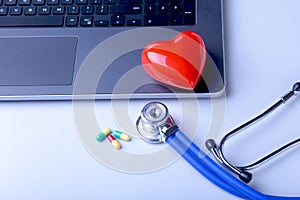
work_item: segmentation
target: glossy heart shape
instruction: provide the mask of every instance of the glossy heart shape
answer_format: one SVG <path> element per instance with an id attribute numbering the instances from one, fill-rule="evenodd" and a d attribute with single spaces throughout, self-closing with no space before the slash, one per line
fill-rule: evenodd
<path id="1" fill-rule="evenodd" d="M 202 38 L 197 33 L 190 31 L 185 31 L 176 35 L 172 40 L 168 41 L 159 41 L 148 44 L 144 49 L 142 53 L 142 63 L 146 72 L 154 79 L 165 84 L 184 89 L 193 90 L 196 86 L 202 74 L 205 65 L 206 57 L 206 50 L 204 42 Z"/>

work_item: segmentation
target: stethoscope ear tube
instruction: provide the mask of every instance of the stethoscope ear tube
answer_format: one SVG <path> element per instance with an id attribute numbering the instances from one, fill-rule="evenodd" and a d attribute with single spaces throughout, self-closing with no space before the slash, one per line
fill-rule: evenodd
<path id="1" fill-rule="evenodd" d="M 252 174 L 247 171 L 256 168 L 285 150 L 300 143 L 300 138 L 297 139 L 281 147 L 276 150 L 253 163 L 245 166 L 235 166 L 228 161 L 225 157 L 223 153 L 223 147 L 226 141 L 244 130 L 262 119 L 267 116 L 278 108 L 285 103 L 298 92 L 300 91 L 300 82 L 296 82 L 292 87 L 292 90 L 288 92 L 284 95 L 274 104 L 266 110 L 259 115 L 255 117 L 247 122 L 243 124 L 226 134 L 220 141 L 219 145 L 212 139 L 206 140 L 206 146 L 209 151 L 211 151 L 217 161 L 222 165 L 223 165 L 234 173 L 238 175 L 240 179 L 246 183 L 250 182 L 252 178 Z"/>

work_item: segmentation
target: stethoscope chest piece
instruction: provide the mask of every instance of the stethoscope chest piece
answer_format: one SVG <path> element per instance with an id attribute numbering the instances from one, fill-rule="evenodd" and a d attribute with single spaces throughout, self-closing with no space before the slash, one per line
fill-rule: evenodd
<path id="1" fill-rule="evenodd" d="M 160 143 L 164 142 L 164 138 L 162 133 L 165 129 L 174 124 L 174 121 L 169 113 L 167 107 L 163 104 L 159 102 L 150 102 L 144 106 L 138 119 L 136 123 L 136 127 L 141 138 L 147 142 L 152 143 Z"/>

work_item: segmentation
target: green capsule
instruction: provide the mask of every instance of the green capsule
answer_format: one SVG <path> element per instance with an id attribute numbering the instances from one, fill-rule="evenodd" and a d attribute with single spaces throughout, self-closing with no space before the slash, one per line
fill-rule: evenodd
<path id="1" fill-rule="evenodd" d="M 106 128 L 104 129 L 96 136 L 96 140 L 100 142 L 105 139 L 107 135 L 111 133 L 111 129 L 110 128 Z"/>
<path id="2" fill-rule="evenodd" d="M 117 130 L 116 130 L 112 132 L 113 136 L 117 138 L 125 141 L 129 141 L 130 140 L 130 136 L 127 134 Z"/>

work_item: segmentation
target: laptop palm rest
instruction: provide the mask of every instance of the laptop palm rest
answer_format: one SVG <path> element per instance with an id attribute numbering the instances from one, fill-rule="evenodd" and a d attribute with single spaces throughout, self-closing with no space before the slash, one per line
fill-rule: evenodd
<path id="1" fill-rule="evenodd" d="M 76 55 L 77 37 L 31 37 L 17 38 L 13 37 L 11 38 L 0 38 L 0 86 L 40 86 L 63 85 L 72 85 L 74 66 Z"/>

